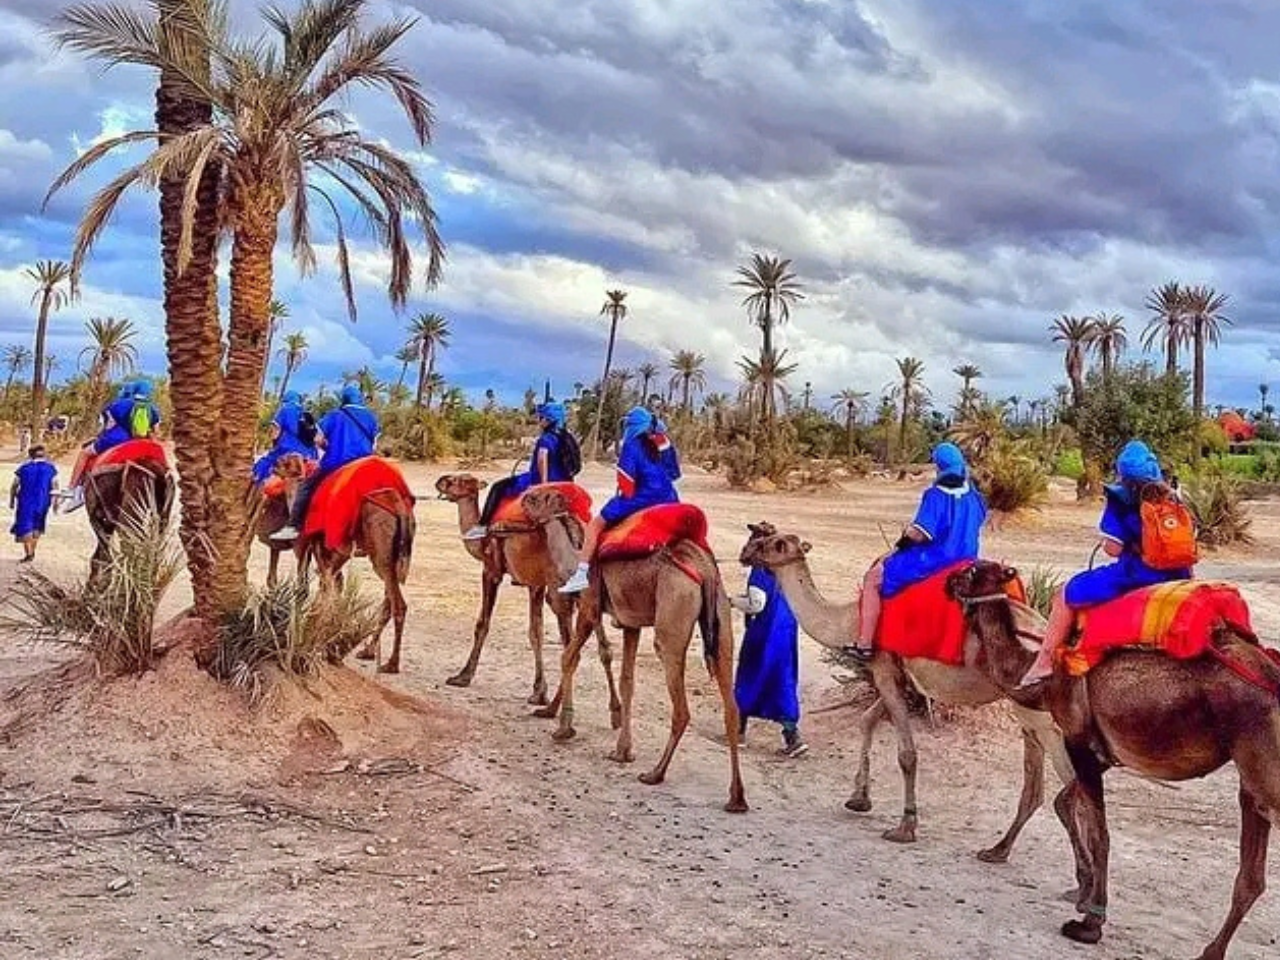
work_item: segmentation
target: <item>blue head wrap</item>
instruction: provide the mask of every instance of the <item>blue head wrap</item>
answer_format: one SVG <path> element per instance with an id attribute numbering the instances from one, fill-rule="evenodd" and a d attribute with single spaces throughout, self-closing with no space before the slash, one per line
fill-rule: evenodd
<path id="1" fill-rule="evenodd" d="M 623 444 L 637 437 L 652 431 L 656 420 L 655 416 L 645 407 L 637 406 L 629 411 L 623 421 Z"/>
<path id="2" fill-rule="evenodd" d="M 939 479 L 946 477 L 952 477 L 963 480 L 967 475 L 968 469 L 963 453 L 954 443 L 944 442 L 935 446 L 932 452 L 932 461 L 936 468 Z"/>
<path id="3" fill-rule="evenodd" d="M 352 383 L 347 383 L 342 389 L 340 396 L 340 401 L 342 405 L 363 405 L 364 401 L 364 397 L 358 384 Z"/>
<path id="4" fill-rule="evenodd" d="M 282 401 L 282 405 L 296 405 L 300 406 L 302 403 L 302 396 L 297 390 L 289 390 L 283 394 Z"/>
<path id="5" fill-rule="evenodd" d="M 548 401 L 537 408 L 538 416 L 549 421 L 556 429 L 563 429 L 567 421 L 567 410 L 564 404 L 558 401 Z"/>
<path id="6" fill-rule="evenodd" d="M 134 383 L 131 395 L 135 400 L 148 401 L 151 399 L 151 385 L 148 381 L 139 380 Z"/>
<path id="7" fill-rule="evenodd" d="M 126 381 L 121 386 L 116 399 L 130 399 L 134 396 L 134 392 L 136 388 L 136 384 L 131 381 Z"/>
<path id="8" fill-rule="evenodd" d="M 1131 440 L 1122 449 L 1116 459 L 1116 470 L 1120 480 L 1136 483 L 1158 482 L 1163 480 L 1163 475 L 1157 459 L 1149 447 L 1141 441 Z"/>

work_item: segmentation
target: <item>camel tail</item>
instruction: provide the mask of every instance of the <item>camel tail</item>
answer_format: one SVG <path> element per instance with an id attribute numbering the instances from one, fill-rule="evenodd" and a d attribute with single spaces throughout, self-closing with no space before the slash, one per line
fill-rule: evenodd
<path id="1" fill-rule="evenodd" d="M 406 582 L 411 560 L 413 540 L 414 536 L 410 526 L 412 522 L 412 514 L 407 516 L 397 511 L 395 515 L 395 525 L 391 547 L 392 568 L 398 580 L 402 584 Z"/>
<path id="2" fill-rule="evenodd" d="M 699 613 L 699 626 L 703 641 L 703 654 L 709 670 L 714 674 L 721 647 L 719 605 L 721 586 L 718 569 L 712 557 L 709 571 L 703 571 L 701 583 L 701 607 Z"/>

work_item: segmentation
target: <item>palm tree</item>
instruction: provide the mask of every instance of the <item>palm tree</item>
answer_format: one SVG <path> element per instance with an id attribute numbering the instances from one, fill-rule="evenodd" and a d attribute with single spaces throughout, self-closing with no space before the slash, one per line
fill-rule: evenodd
<path id="1" fill-rule="evenodd" d="M 438 282 L 444 253 L 431 200 L 414 167 L 379 139 L 365 138 L 342 107 L 349 92 L 363 86 L 395 97 L 421 147 L 430 142 L 433 112 L 416 79 L 392 58 L 392 49 L 414 23 L 410 18 L 364 30 L 358 22 L 368 0 L 307 0 L 286 11 L 279 7 L 265 10 L 266 35 L 247 43 L 230 38 L 222 4 L 193 0 L 156 0 L 163 22 L 128 5 L 75 5 L 60 14 L 56 37 L 63 45 L 113 65 L 130 64 L 160 70 L 157 112 L 176 125 L 178 109 L 161 101 L 167 93 L 209 105 L 189 112 L 183 129 L 135 131 L 107 139 L 84 152 L 51 186 L 51 196 L 119 147 L 150 141 L 155 145 L 144 161 L 123 171 L 90 201 L 77 233 L 72 262 L 73 281 L 125 192 L 135 185 L 161 184 L 166 276 L 178 277 L 194 264 L 203 274 L 202 289 L 189 293 L 186 319 L 168 325 L 177 422 L 201 403 L 213 408 L 187 424 L 205 431 L 176 434 L 184 509 L 193 504 L 185 536 L 199 614 L 213 615 L 239 606 L 247 589 L 247 559 L 252 527 L 245 490 L 253 456 L 273 275 L 273 254 L 284 212 L 294 257 L 305 275 L 316 267 L 310 208 L 313 197 L 333 216 L 339 275 L 350 315 L 355 316 L 354 290 L 340 208 L 329 191 L 340 188 L 369 221 L 380 244 L 389 252 L 388 292 L 394 307 L 404 306 L 412 283 L 412 258 L 406 220 L 427 240 L 427 285 Z M 214 245 L 201 242 L 220 233 L 230 238 L 231 264 L 225 371 L 212 291 Z M 208 550 L 194 544 L 193 533 L 205 536 Z M 166 309 L 175 294 L 166 289 Z"/>
<path id="2" fill-rule="evenodd" d="M 35 337 L 30 422 L 33 440 L 41 436 L 46 392 L 45 346 L 49 316 L 51 312 L 61 309 L 68 301 L 71 295 L 67 288 L 72 278 L 71 265 L 61 261 L 46 260 L 37 262 L 35 266 L 24 271 L 27 278 L 35 284 L 36 288 L 31 301 L 33 305 L 39 305 Z"/>
<path id="3" fill-rule="evenodd" d="M 1145 301 L 1145 305 L 1152 315 L 1142 335 L 1141 342 L 1144 350 L 1149 350 L 1158 342 L 1164 351 L 1166 359 L 1166 374 L 1176 373 L 1178 369 L 1178 356 L 1180 347 L 1189 341 L 1189 333 L 1183 288 L 1176 282 L 1170 281 L 1151 291 Z"/>
<path id="4" fill-rule="evenodd" d="M 978 397 L 978 393 L 972 386 L 973 381 L 983 377 L 983 373 L 979 367 L 971 363 L 966 363 L 953 368 L 953 373 L 962 379 L 962 387 L 957 405 L 959 414 L 963 418 L 969 415 L 975 407 Z"/>
<path id="5" fill-rule="evenodd" d="M 372 403 L 377 400 L 378 396 L 387 388 L 387 384 L 379 379 L 374 371 L 367 364 L 354 371 L 344 372 L 343 381 L 356 384 L 367 401 Z"/>
<path id="6" fill-rule="evenodd" d="M 32 351 L 24 345 L 7 345 L 4 349 L 2 362 L 6 370 L 6 379 L 3 396 L 3 401 L 7 405 L 14 380 L 16 376 L 26 370 L 32 362 Z"/>
<path id="7" fill-rule="evenodd" d="M 106 385 L 109 380 L 124 375 L 133 370 L 137 360 L 137 352 L 132 340 L 136 332 L 130 320 L 111 317 L 99 318 L 89 318 L 85 325 L 91 342 L 80 354 L 82 362 L 88 355 L 89 361 L 87 381 L 88 413 L 92 414 L 105 400 Z"/>
<path id="8" fill-rule="evenodd" d="M 425 409 L 430 409 L 431 402 L 434 397 L 443 395 L 446 389 L 446 383 L 442 375 L 436 371 L 432 371 L 427 376 L 425 390 L 425 401 L 426 405 Z"/>
<path id="9" fill-rule="evenodd" d="M 641 396 L 642 403 L 647 403 L 650 395 L 650 385 L 654 378 L 656 378 L 660 371 L 660 367 L 655 363 L 647 361 L 637 367 L 637 375 L 642 379 Z"/>
<path id="10" fill-rule="evenodd" d="M 928 394 L 922 380 L 924 369 L 924 362 L 912 356 L 896 360 L 900 380 L 892 389 L 900 404 L 900 411 L 898 437 L 899 455 L 905 458 L 908 422 L 911 412 Z"/>
<path id="11" fill-rule="evenodd" d="M 752 322 L 762 330 L 762 357 L 773 354 L 773 331 L 775 324 L 785 323 L 789 319 L 791 306 L 803 298 L 802 288 L 791 268 L 792 260 L 753 253 L 750 264 L 736 268 L 739 279 L 732 284 L 752 291 L 741 301 L 747 309 Z"/>
<path id="12" fill-rule="evenodd" d="M 49 354 L 45 356 L 44 368 L 44 382 L 47 388 L 51 382 L 52 371 L 60 366 L 60 359 L 55 355 Z"/>
<path id="13" fill-rule="evenodd" d="M 419 359 L 419 351 L 415 342 L 411 340 L 398 348 L 394 355 L 395 360 L 401 363 L 401 367 L 396 384 L 397 388 L 403 387 L 409 365 Z"/>
<path id="14" fill-rule="evenodd" d="M 258 394 L 261 395 L 265 387 L 265 377 L 271 361 L 274 337 L 290 314 L 288 306 L 278 299 L 273 298 L 269 305 L 269 321 L 264 356 L 263 372 Z"/>
<path id="15" fill-rule="evenodd" d="M 1011 395 L 1005 402 L 1007 409 L 1011 409 L 1012 413 L 1012 424 L 1017 425 L 1019 421 L 1021 397 L 1017 395 Z"/>
<path id="16" fill-rule="evenodd" d="M 854 426 L 865 410 L 869 394 L 847 388 L 832 396 L 834 403 L 833 412 L 843 413 L 846 432 L 847 456 L 852 459 L 854 447 Z"/>
<path id="17" fill-rule="evenodd" d="M 1219 294 L 1210 287 L 1203 285 L 1184 288 L 1184 308 L 1193 349 L 1193 412 L 1197 418 L 1202 416 L 1204 407 L 1206 368 L 1206 351 L 1208 346 L 1216 346 L 1220 343 L 1221 328 L 1232 324 L 1231 320 L 1221 313 L 1230 298 L 1225 294 Z"/>
<path id="18" fill-rule="evenodd" d="M 306 359 L 308 354 L 308 342 L 304 333 L 298 332 L 293 332 L 285 335 L 283 339 L 283 345 L 278 354 L 284 362 L 285 368 L 281 379 L 277 403 L 282 402 L 283 397 L 288 388 L 289 381 L 294 373 Z"/>
<path id="19" fill-rule="evenodd" d="M 1071 386 L 1073 407 L 1079 408 L 1084 402 L 1084 352 L 1089 342 L 1092 326 L 1090 318 L 1062 315 L 1049 327 L 1053 334 L 1053 341 L 1066 344 L 1064 365 Z"/>
<path id="20" fill-rule="evenodd" d="M 758 358 L 742 357 L 737 364 L 743 375 L 745 386 L 743 392 L 747 401 L 749 413 L 758 408 L 762 418 L 767 421 L 772 419 L 777 408 L 777 399 L 780 395 L 785 405 L 788 394 L 784 380 L 798 368 L 798 364 L 785 362 L 786 350 L 776 354 L 762 351 Z M 755 405 L 755 397 L 759 397 L 759 407 Z"/>
<path id="21" fill-rule="evenodd" d="M 424 395 L 426 406 L 430 404 L 430 395 L 426 390 L 426 386 L 434 369 L 439 350 L 447 347 L 451 338 L 448 320 L 438 313 L 423 313 L 414 318 L 409 327 L 410 342 L 416 346 L 419 365 L 417 389 L 415 397 L 415 406 L 421 409 L 424 405 Z"/>
<path id="22" fill-rule="evenodd" d="M 1265 420 L 1269 419 L 1267 412 L 1268 408 L 1267 399 L 1269 392 L 1269 386 L 1266 382 L 1258 384 L 1260 399 L 1259 411 L 1261 419 Z"/>
<path id="23" fill-rule="evenodd" d="M 1087 344 L 1088 348 L 1099 356 L 1103 380 L 1110 380 L 1115 363 L 1127 345 L 1127 339 L 1123 316 L 1116 314 L 1101 313 L 1092 318 Z"/>
<path id="24" fill-rule="evenodd" d="M 627 292 L 620 289 L 606 291 L 606 298 L 599 315 L 609 317 L 610 327 L 603 373 L 600 381 L 601 391 L 597 399 L 596 417 L 592 428 L 591 437 L 588 447 L 590 457 L 595 458 L 598 453 L 600 430 L 606 403 L 610 371 L 616 339 L 617 324 L 627 316 L 628 310 L 626 303 Z"/>
<path id="25" fill-rule="evenodd" d="M 670 368 L 674 371 L 670 381 L 673 386 L 679 385 L 682 398 L 681 409 L 686 413 L 690 410 L 691 389 L 695 389 L 700 393 L 705 390 L 706 378 L 703 368 L 706 359 L 704 355 L 687 350 L 680 350 L 675 353 L 670 362 Z"/>

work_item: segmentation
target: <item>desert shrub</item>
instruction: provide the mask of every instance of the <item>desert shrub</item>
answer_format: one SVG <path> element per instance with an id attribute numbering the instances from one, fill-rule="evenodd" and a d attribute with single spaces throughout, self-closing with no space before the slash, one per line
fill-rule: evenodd
<path id="1" fill-rule="evenodd" d="M 91 583 L 81 581 L 65 586 L 35 570 L 24 570 L 6 597 L 7 610 L 0 614 L 0 628 L 29 641 L 76 647 L 90 652 L 103 675 L 142 674 L 154 665 L 156 654 L 153 643 L 156 612 L 165 594 L 186 564 L 175 532 L 163 523 L 152 505 L 135 501 L 123 509 L 120 523 L 110 545 L 108 559 Z"/>
<path id="2" fill-rule="evenodd" d="M 1230 441 L 1226 431 L 1222 425 L 1216 421 L 1207 419 L 1200 422 L 1199 435 L 1200 452 L 1206 455 L 1224 455 L 1229 451 Z"/>
<path id="3" fill-rule="evenodd" d="M 1016 441 L 1000 438 L 974 469 L 975 479 L 992 510 L 1009 513 L 1038 506 L 1044 502 L 1048 493 L 1048 477 L 1040 462 L 1028 448 L 1025 441 Z"/>
<path id="4" fill-rule="evenodd" d="M 310 592 L 304 580 L 291 579 L 252 593 L 242 609 L 228 616 L 219 627 L 215 654 L 209 671 L 216 677 L 250 692 L 253 698 L 263 689 L 267 668 L 277 669 L 287 676 L 300 677 L 312 676 L 323 662 L 340 662 L 356 645 L 373 634 L 381 619 L 381 603 L 361 596 L 357 579 L 347 576 L 340 590 Z"/>
<path id="5" fill-rule="evenodd" d="M 1216 470 L 1207 469 L 1184 486 L 1183 492 L 1196 514 L 1199 522 L 1198 538 L 1201 543 L 1211 548 L 1236 543 L 1247 544 L 1253 542 L 1249 530 L 1251 524 L 1239 480 Z"/>
<path id="6" fill-rule="evenodd" d="M 406 407 L 386 410 L 382 415 L 380 448 L 391 456 L 406 460 L 419 461 L 434 461 L 450 455 L 454 450 L 448 421 L 438 413 Z"/>
<path id="7" fill-rule="evenodd" d="M 1084 475 L 1085 467 L 1082 451 L 1078 448 L 1071 448 L 1058 453 L 1053 465 L 1053 475 L 1059 476 L 1078 481 Z"/>
<path id="8" fill-rule="evenodd" d="M 1064 576 L 1058 571 L 1050 567 L 1037 566 L 1032 568 L 1023 579 L 1028 605 L 1042 616 L 1048 617 L 1053 598 L 1064 583 Z"/>
<path id="9" fill-rule="evenodd" d="M 744 487 L 761 478 L 766 478 L 776 484 L 782 484 L 790 473 L 799 463 L 794 428 L 785 421 L 776 421 L 769 429 L 756 429 L 750 436 L 740 436 L 725 450 L 722 458 L 727 470 L 728 480 L 732 486 Z"/>
<path id="10" fill-rule="evenodd" d="M 1215 463 L 1224 475 L 1242 478 L 1254 478 L 1258 476 L 1259 458 L 1250 454 L 1232 454 L 1219 457 Z"/>
<path id="11" fill-rule="evenodd" d="M 1268 483 L 1280 483 L 1280 451 L 1267 447 L 1262 447 L 1256 455 L 1255 469 L 1254 476 L 1259 480 Z"/>

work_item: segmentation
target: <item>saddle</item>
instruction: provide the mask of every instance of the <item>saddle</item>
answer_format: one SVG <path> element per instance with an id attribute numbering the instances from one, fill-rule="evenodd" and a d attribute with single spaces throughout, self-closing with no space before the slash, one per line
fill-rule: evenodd
<path id="1" fill-rule="evenodd" d="M 491 533 L 498 536 L 528 532 L 536 527 L 524 510 L 523 495 L 508 498 L 502 501 L 496 511 L 489 527 Z M 535 489 L 556 491 L 564 497 L 569 513 L 585 525 L 590 522 L 592 513 L 592 497 L 585 489 L 573 482 L 556 482 L 539 486 Z"/>
<path id="2" fill-rule="evenodd" d="M 362 505 L 367 501 L 374 500 L 393 512 L 406 502 L 411 508 L 415 500 L 400 469 L 391 460 L 373 454 L 346 464 L 325 478 L 314 493 L 302 530 L 304 538 L 323 536 L 326 548 L 339 551 L 352 542 Z"/>
<path id="3" fill-rule="evenodd" d="M 600 561 L 641 558 L 646 557 L 680 541 L 690 541 L 708 553 L 712 552 L 707 540 L 708 522 L 702 510 L 693 504 L 681 503 L 669 503 L 646 508 L 627 518 L 605 532 L 600 540 L 597 556 Z"/>
<path id="4" fill-rule="evenodd" d="M 287 486 L 285 479 L 272 473 L 260 486 L 260 490 L 264 498 L 282 497 L 286 494 Z M 304 461 L 303 480 L 307 479 L 314 475 L 318 469 L 318 461 L 308 459 Z"/>
<path id="5" fill-rule="evenodd" d="M 157 466 L 166 471 L 170 469 L 167 454 L 163 446 L 159 441 L 147 438 L 129 440 L 117 445 L 94 457 L 87 466 L 86 473 L 113 468 L 119 469 L 130 463 L 146 464 L 150 466 Z"/>

